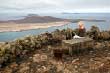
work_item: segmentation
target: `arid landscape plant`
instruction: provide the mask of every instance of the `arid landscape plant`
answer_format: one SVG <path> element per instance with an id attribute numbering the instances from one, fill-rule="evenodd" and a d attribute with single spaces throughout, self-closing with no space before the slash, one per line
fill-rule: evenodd
<path id="1" fill-rule="evenodd" d="M 12 62 L 16 60 L 16 58 L 20 58 L 26 55 L 26 54 L 38 49 L 40 49 L 44 46 L 51 45 L 59 43 L 63 42 L 61 41 L 63 40 L 67 40 L 72 39 L 74 35 L 78 33 L 78 30 L 77 29 L 73 30 L 69 28 L 61 30 L 56 29 L 58 30 L 55 31 L 50 33 L 48 32 L 47 32 L 43 34 L 31 36 L 28 36 L 23 38 L 17 39 L 15 40 L 10 42 L 6 42 L 0 45 L 0 65 L 3 66 L 1 65 L 6 64 Z M 89 31 L 85 34 L 90 36 L 89 37 L 94 39 L 95 40 L 109 40 L 110 38 L 110 32 L 108 31 L 103 31 L 101 32 L 98 27 L 94 26 L 92 26 L 90 31 Z"/>

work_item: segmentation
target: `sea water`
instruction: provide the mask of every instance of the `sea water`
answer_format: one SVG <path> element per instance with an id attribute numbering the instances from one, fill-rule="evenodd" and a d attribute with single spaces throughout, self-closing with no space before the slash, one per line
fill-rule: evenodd
<path id="1" fill-rule="evenodd" d="M 93 21 L 84 21 L 84 24 L 87 30 L 89 30 L 92 25 L 94 25 L 98 26 L 100 30 L 109 30 L 110 28 L 110 13 L 76 13 L 78 14 L 74 13 L 66 14 L 61 13 L 59 14 L 42 14 L 40 15 L 47 16 L 51 16 L 59 18 L 74 19 L 86 19 L 101 20 L 106 20 L 104 21 L 99 21 L 101 22 L 97 21 L 99 22 Z M 10 41 L 14 40 L 18 38 L 22 38 L 29 35 L 36 35 L 47 32 L 51 32 L 57 29 L 61 29 L 59 30 L 63 29 L 70 28 L 74 29 L 79 27 L 78 26 L 77 23 L 69 23 L 71 24 L 67 24 L 59 27 L 60 26 L 56 27 L 54 27 L 56 26 L 47 28 L 43 29 L 40 29 L 28 30 L 16 32 L 1 32 L 0 35 L 0 42 Z M 4 16 L 2 13 L 2 17 L 1 15 L 0 20 L 6 20 L 15 19 L 19 19 L 23 18 L 23 15 L 15 15 L 17 14 L 10 16 L 12 15 L 8 15 L 10 14 Z"/>

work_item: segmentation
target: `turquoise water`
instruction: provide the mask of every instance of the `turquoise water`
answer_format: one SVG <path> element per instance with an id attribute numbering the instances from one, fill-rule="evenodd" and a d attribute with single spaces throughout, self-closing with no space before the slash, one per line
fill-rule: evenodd
<path id="1" fill-rule="evenodd" d="M 44 14 L 45 16 L 48 15 L 61 18 L 65 18 L 80 19 L 95 19 L 102 20 L 102 19 L 107 21 L 105 22 L 89 22 L 91 21 L 87 22 L 89 21 L 84 21 L 85 26 L 88 31 L 92 25 L 95 25 L 99 27 L 101 31 L 102 30 L 109 30 L 110 28 L 110 14 L 102 13 L 104 14 L 55 14 L 57 15 L 53 14 Z M 24 37 L 28 35 L 36 35 L 46 32 L 46 31 L 51 32 L 55 30 L 55 29 L 59 29 L 70 28 L 74 29 L 78 27 L 77 24 L 78 23 L 72 23 L 70 24 L 58 27 L 52 27 L 43 29 L 29 30 L 17 32 L 4 32 L 0 33 L 0 42 L 9 41 L 15 40 L 15 39 Z"/>
<path id="2" fill-rule="evenodd" d="M 47 32 L 51 32 L 55 30 L 56 29 L 60 29 L 67 28 L 67 26 L 61 26 L 59 27 L 52 27 L 44 29 L 39 29 L 29 30 L 17 32 L 1 32 L 0 35 L 0 42 L 8 41 L 15 40 L 17 38 L 22 38 L 26 36 L 32 35 L 36 35 Z"/>

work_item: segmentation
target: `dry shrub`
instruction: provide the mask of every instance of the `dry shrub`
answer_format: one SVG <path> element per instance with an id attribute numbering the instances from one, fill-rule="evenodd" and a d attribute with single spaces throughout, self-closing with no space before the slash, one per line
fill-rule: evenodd
<path id="1" fill-rule="evenodd" d="M 106 40 L 110 39 L 110 35 L 109 32 L 105 31 L 101 32 L 100 33 L 98 36 L 99 39 Z"/>
<path id="2" fill-rule="evenodd" d="M 98 40 L 98 35 L 100 32 L 99 28 L 96 26 L 92 26 L 89 32 L 88 31 L 88 35 L 92 38 L 96 40 L 97 38 Z"/>

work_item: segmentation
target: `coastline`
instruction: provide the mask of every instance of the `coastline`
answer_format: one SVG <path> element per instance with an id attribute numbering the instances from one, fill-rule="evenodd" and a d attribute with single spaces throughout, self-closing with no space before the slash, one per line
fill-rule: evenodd
<path id="1" fill-rule="evenodd" d="M 0 23 L 0 33 L 5 32 L 18 32 L 28 30 L 37 29 L 42 28 L 40 29 L 47 28 L 55 26 L 62 26 L 66 24 L 79 22 L 80 21 L 85 21 L 98 22 L 104 22 L 107 20 L 103 20 L 91 19 L 73 19 L 75 20 L 70 19 L 69 21 L 59 21 L 53 22 L 39 23 L 35 22 L 37 23 L 18 23 L 12 22 Z"/>
<path id="2" fill-rule="evenodd" d="M 46 28 L 57 26 L 62 26 L 70 23 L 72 22 L 64 21 L 58 21 L 60 22 L 56 22 L 42 23 L 25 23 L 21 24 L 13 23 L 0 23 L 0 33 L 5 32 L 18 32 L 26 30 L 29 30 L 43 28 L 41 29 Z"/>

